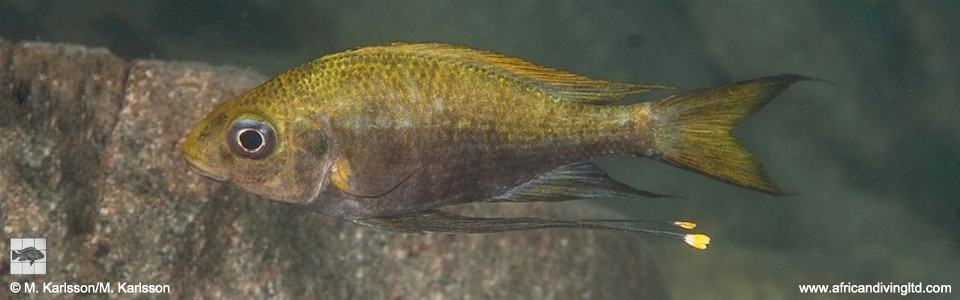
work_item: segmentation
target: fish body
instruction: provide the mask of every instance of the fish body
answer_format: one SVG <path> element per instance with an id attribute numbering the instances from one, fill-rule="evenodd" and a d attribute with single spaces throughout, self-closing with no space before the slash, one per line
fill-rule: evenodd
<path id="1" fill-rule="evenodd" d="M 12 259 L 20 261 L 30 261 L 30 265 L 33 265 L 36 260 L 40 260 L 45 257 L 43 253 L 39 250 L 34 247 L 28 247 L 18 251 L 13 249 L 12 253 Z"/>
<path id="2" fill-rule="evenodd" d="M 325 56 L 288 71 L 214 108 L 190 133 L 181 147 L 188 163 L 198 172 L 214 179 L 230 182 L 261 196 L 278 201 L 299 204 L 325 214 L 363 224 L 403 231 L 435 231 L 472 232 L 473 226 L 436 210 L 445 206 L 470 202 L 553 201 L 607 197 L 657 196 L 617 183 L 586 160 L 603 155 L 622 154 L 651 157 L 757 191 L 778 195 L 781 191 L 772 183 L 755 159 L 728 133 L 732 127 L 803 76 L 781 75 L 670 96 L 660 100 L 629 105 L 612 105 L 608 103 L 627 96 L 668 87 L 599 80 L 536 65 L 506 55 L 454 45 L 435 43 L 401 43 L 361 48 Z M 400 226 L 372 220 L 398 220 L 411 216 L 421 216 Z M 531 228 L 528 222 L 515 228 Z M 446 225 L 430 227 L 431 222 Z"/>

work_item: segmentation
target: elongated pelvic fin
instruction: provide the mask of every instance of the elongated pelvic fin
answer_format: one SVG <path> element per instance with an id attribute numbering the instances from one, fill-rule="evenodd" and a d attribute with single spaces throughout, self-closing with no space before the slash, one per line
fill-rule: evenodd
<path id="1" fill-rule="evenodd" d="M 774 195 L 784 194 L 770 179 L 768 175 L 756 158 L 738 141 L 729 133 L 734 127 L 781 93 L 792 84 L 809 78 L 799 75 L 787 74 L 734 83 L 718 87 L 675 95 L 650 103 L 655 136 L 655 157 L 665 161 L 700 173 L 715 178 L 754 190 Z"/>
<path id="2" fill-rule="evenodd" d="M 414 55 L 427 58 L 441 58 L 445 60 L 459 62 L 477 68 L 486 70 L 494 74 L 514 79 L 538 88 L 563 100 L 584 103 L 600 103 L 617 100 L 630 95 L 657 89 L 669 89 L 673 87 L 657 85 L 648 85 L 600 80 L 564 71 L 541 66 L 528 62 L 518 58 L 484 50 L 475 49 L 464 46 L 440 43 L 396 43 L 389 45 L 363 48 L 349 52 L 345 54 L 379 54 L 388 53 Z"/>
<path id="3" fill-rule="evenodd" d="M 488 200 L 488 202 L 529 202 L 548 201 L 552 202 L 574 200 L 613 198 L 636 198 L 640 197 L 659 198 L 668 196 L 635 189 L 611 178 L 594 164 L 588 161 L 584 161 L 559 167 L 536 178 L 512 189 L 501 195 Z"/>
<path id="4" fill-rule="evenodd" d="M 602 230 L 629 232 L 676 238 L 682 240 L 692 247 L 702 250 L 706 248 L 710 241 L 708 236 L 698 233 L 688 234 L 670 231 L 610 225 L 610 223 L 621 222 L 637 222 L 638 220 L 557 220 L 534 218 L 485 218 L 465 216 L 437 210 L 416 213 L 392 217 L 352 220 L 357 224 L 389 231 L 417 233 L 454 233 L 458 234 L 495 233 L 554 228 L 560 228 Z"/>

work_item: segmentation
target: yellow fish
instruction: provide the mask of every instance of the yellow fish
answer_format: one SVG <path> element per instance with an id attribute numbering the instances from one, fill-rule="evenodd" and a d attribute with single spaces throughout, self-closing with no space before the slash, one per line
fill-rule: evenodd
<path id="1" fill-rule="evenodd" d="M 555 220 L 536 218 L 483 218 L 458 215 L 440 210 L 444 206 L 474 202 L 562 201 L 580 199 L 656 197 L 661 195 L 637 190 L 611 179 L 588 159 L 604 155 L 621 154 L 650 157 L 730 183 L 769 194 L 781 194 L 754 157 L 729 133 L 732 128 L 794 83 L 808 78 L 797 75 L 781 75 L 734 83 L 708 89 L 671 95 L 659 100 L 628 105 L 614 105 L 610 102 L 635 94 L 668 87 L 600 80 L 540 66 L 502 54 L 442 43 L 401 43 L 356 49 L 328 55 L 292 69 L 218 106 L 193 128 L 181 147 L 187 162 L 197 172 L 218 181 L 228 182 L 258 195 L 364 225 L 401 232 L 485 233 L 545 228 L 579 228 L 616 230 L 676 237 L 701 250 L 710 242 L 706 235 L 616 225 L 619 220 Z M 673 224 L 688 231 L 695 223 L 678 221 Z"/>

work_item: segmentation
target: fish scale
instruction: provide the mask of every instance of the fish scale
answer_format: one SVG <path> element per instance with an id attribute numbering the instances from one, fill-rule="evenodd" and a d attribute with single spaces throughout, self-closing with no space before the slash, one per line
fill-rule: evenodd
<path id="1" fill-rule="evenodd" d="M 706 246 L 706 236 L 615 226 L 604 223 L 510 219 L 472 218 L 437 212 L 440 208 L 456 204 L 487 201 L 558 201 L 607 197 L 650 197 L 658 194 L 635 190 L 612 179 L 586 159 L 605 155 L 618 154 L 652 157 L 723 181 L 770 194 L 781 194 L 754 157 L 730 135 L 730 129 L 795 82 L 808 78 L 796 75 L 780 75 L 667 96 L 663 99 L 629 105 L 610 105 L 625 96 L 668 87 L 600 80 L 536 65 L 513 57 L 461 46 L 437 43 L 399 43 L 354 49 L 326 56 L 292 69 L 218 106 L 191 131 L 181 148 L 189 165 L 201 174 L 231 183 L 272 200 L 298 204 L 317 212 L 371 226 L 400 231 L 488 232 L 555 227 L 572 227 L 631 231 L 679 237 L 698 249 Z M 247 144 L 241 144 L 241 132 L 246 134 Z"/>

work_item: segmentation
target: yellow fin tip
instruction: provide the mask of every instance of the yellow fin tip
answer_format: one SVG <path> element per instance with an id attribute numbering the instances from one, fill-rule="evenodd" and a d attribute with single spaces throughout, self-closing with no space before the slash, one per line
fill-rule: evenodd
<path id="1" fill-rule="evenodd" d="M 693 222 L 685 221 L 674 221 L 672 224 L 681 228 L 689 230 L 695 229 L 697 226 L 697 224 Z"/>
<path id="2" fill-rule="evenodd" d="M 683 236 L 684 242 L 692 247 L 697 249 L 702 250 L 706 249 L 708 244 L 710 243 L 710 237 L 704 234 L 687 234 Z"/>

